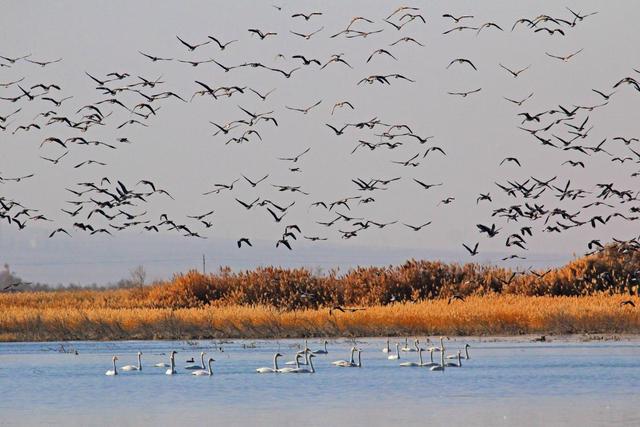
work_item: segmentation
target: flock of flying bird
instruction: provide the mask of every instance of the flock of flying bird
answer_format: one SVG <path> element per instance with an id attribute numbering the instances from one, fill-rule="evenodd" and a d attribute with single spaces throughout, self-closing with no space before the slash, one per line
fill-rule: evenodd
<path id="1" fill-rule="evenodd" d="M 319 11 L 290 13 L 290 22 L 302 31 L 247 28 L 247 40 L 229 40 L 214 34 L 195 41 L 176 35 L 176 45 L 182 52 L 181 59 L 143 49 L 138 52 L 160 75 L 144 76 L 131 70 L 84 71 L 84 80 L 95 87 L 97 101 L 87 102 L 66 93 L 62 84 L 50 82 L 44 72 L 64 59 L 45 60 L 29 53 L 15 56 L 0 56 L 0 78 L 11 69 L 25 75 L 9 81 L 0 80 L 0 135 L 5 144 L 14 135 L 26 133 L 42 152 L 37 160 L 56 168 L 84 169 L 95 168 L 96 178 L 66 188 L 70 199 L 55 217 L 0 193 L 0 219 L 20 230 L 34 223 L 51 223 L 49 238 L 60 238 L 78 233 L 108 235 L 127 230 L 153 233 L 172 232 L 195 238 L 207 238 L 205 232 L 214 226 L 215 209 L 174 218 L 154 210 L 152 202 L 158 198 L 179 200 L 179 195 L 170 193 L 151 178 L 130 182 L 102 174 L 108 164 L 97 156 L 70 163 L 71 153 L 85 147 L 112 151 L 136 142 L 126 135 L 129 128 L 149 128 L 162 114 L 162 104 L 183 105 L 205 98 L 212 102 L 233 98 L 239 101 L 228 110 L 237 112 L 238 118 L 228 122 L 210 121 L 215 137 L 225 145 L 261 143 L 263 129 L 281 126 L 275 107 L 248 107 L 249 101 L 268 106 L 270 95 L 278 89 L 265 90 L 244 85 L 218 86 L 210 81 L 192 80 L 193 93 L 177 93 L 167 88 L 161 72 L 164 63 L 181 63 L 188 69 L 209 66 L 214 76 L 236 73 L 239 69 L 280 76 L 284 85 L 303 73 L 322 73 L 326 68 L 357 70 L 357 60 L 339 52 L 321 59 L 303 52 L 287 58 L 279 53 L 273 61 L 293 60 L 296 65 L 288 68 L 257 62 L 229 63 L 222 59 L 223 53 L 249 43 L 267 43 L 288 37 L 308 40 L 326 37 L 333 39 L 369 39 L 376 47 L 362 59 L 366 67 L 381 61 L 400 65 L 399 46 L 408 46 L 416 56 L 428 41 L 419 39 L 420 27 L 438 18 L 452 27 L 441 33 L 447 37 L 467 33 L 478 37 L 487 32 L 527 31 L 562 38 L 597 12 L 584 13 L 569 9 L 560 16 L 541 15 L 517 20 L 510 28 L 503 23 L 477 21 L 472 15 L 428 16 L 417 7 L 401 6 L 382 19 L 354 16 L 344 28 L 331 31 L 322 24 L 324 13 Z M 325 229 L 344 239 L 353 239 L 367 231 L 396 226 L 418 234 L 433 224 L 429 217 L 416 225 L 403 220 L 383 221 L 353 213 L 356 208 L 375 207 L 378 193 L 391 190 L 401 180 L 414 184 L 417 191 L 431 192 L 447 184 L 400 175 L 390 177 L 352 177 L 350 194 L 330 200 L 309 200 L 311 194 L 298 183 L 271 182 L 269 173 L 255 177 L 242 174 L 204 190 L 203 197 L 215 197 L 228 192 L 242 212 L 261 208 L 281 229 L 274 246 L 291 250 L 299 237 L 314 242 L 328 240 Z M 514 202 L 494 207 L 490 216 L 502 222 L 485 221 L 476 225 L 479 235 L 491 239 L 506 235 L 505 245 L 511 253 L 502 260 L 524 259 L 528 240 L 536 232 L 561 233 L 578 227 L 597 228 L 613 221 L 637 221 L 640 208 L 638 188 L 625 189 L 612 182 L 598 183 L 594 189 L 584 189 L 560 177 L 532 177 L 524 180 L 508 179 L 495 181 L 495 190 Z M 618 93 L 628 90 L 640 92 L 640 82 L 632 75 L 615 80 L 610 88 L 594 88 L 589 93 L 597 102 L 587 105 L 556 105 L 544 111 L 524 111 L 534 92 L 522 98 L 505 96 L 503 101 L 517 108 L 513 119 L 525 137 L 547 149 L 550 158 L 564 155 L 561 167 L 586 168 L 590 158 L 608 156 L 615 168 L 640 164 L 640 145 L 638 137 L 618 134 L 595 142 L 589 135 L 595 125 L 590 113 L 614 104 Z M 395 171 L 415 171 L 429 158 L 446 158 L 448 149 L 437 144 L 437 137 L 414 132 L 415 125 L 389 121 L 376 117 L 351 123 L 338 123 L 341 110 L 358 110 L 354 99 L 316 100 L 303 104 L 285 104 L 283 109 L 306 118 L 326 110 L 326 136 L 356 142 L 349 150 L 352 155 L 376 150 L 390 153 L 389 168 Z M 353 83 L 358 86 L 412 84 L 420 78 L 417 72 L 413 75 L 396 73 L 370 74 Z M 294 177 L 303 175 L 303 164 L 313 155 L 313 147 L 306 147 L 295 153 L 277 158 Z M 311 232 L 303 232 L 303 227 L 290 221 L 292 208 L 303 205 L 313 212 L 322 212 Z M 255 189 L 266 187 L 293 200 L 262 198 L 246 200 L 236 191 L 239 186 Z M 34 177 L 33 172 L 13 175 L 0 171 L 0 187 L 19 184 Z M 569 63 L 584 50 L 580 48 L 568 53 L 544 52 L 551 62 Z M 462 67 L 472 73 L 480 67 L 470 58 L 457 57 L 442 68 Z M 516 80 L 533 66 L 514 67 L 499 63 L 497 67 Z M 450 96 L 463 98 L 481 96 L 482 86 L 465 90 L 447 90 Z M 459 243 L 472 257 L 480 253 L 480 239 Z M 499 163 L 504 168 L 523 168 L 523 160 L 511 155 Z M 478 193 L 476 204 L 494 203 L 495 194 L 489 191 Z M 587 199 L 581 209 L 573 212 L 563 206 L 563 202 Z M 92 138 L 94 129 L 113 129 L 108 140 Z M 443 207 L 457 202 L 454 195 L 444 194 L 436 206 Z M 237 248 L 252 247 L 251 236 L 237 236 Z M 637 238 L 616 241 L 635 251 L 640 245 Z M 596 238 L 588 242 L 589 251 L 603 250 L 603 243 Z M 26 115 L 29 105 L 38 108 L 37 115 Z M 606 214 L 589 214 L 593 208 L 606 209 Z M 640 169 L 636 165 L 630 176 L 640 178 Z M 539 201 L 544 193 L 554 206 Z M 283 8 L 275 5 L 276 13 L 286 13 Z M 507 226 L 512 223 L 520 223 L 516 229 Z M 408 147 L 411 152 L 396 155 Z"/>
<path id="2" fill-rule="evenodd" d="M 461 349 L 452 354 L 446 355 L 446 348 L 444 344 L 444 339 L 449 337 L 440 337 L 440 346 L 432 345 L 426 348 L 420 347 L 420 340 L 416 338 L 411 346 L 407 337 L 402 349 L 399 342 L 395 344 L 395 352 L 391 348 L 389 339 L 386 340 L 386 346 L 381 349 L 388 361 L 399 362 L 399 367 L 417 367 L 428 368 L 432 371 L 444 372 L 447 367 L 462 368 L 462 360 L 471 360 L 469 350 L 471 346 L 467 344 Z M 302 350 L 295 352 L 295 360 L 287 361 L 284 367 L 278 366 L 278 359 L 283 356 L 279 351 L 274 354 L 272 367 L 262 367 L 255 369 L 258 374 L 308 374 L 317 373 L 312 358 L 329 355 L 328 341 L 324 340 L 322 348 L 312 350 L 305 339 Z M 205 362 L 205 351 L 200 353 L 200 365 L 196 364 L 194 358 L 187 360 L 187 364 L 183 369 L 195 376 L 213 376 L 212 364 L 216 359 L 210 358 Z M 340 368 L 362 368 L 362 349 L 354 345 L 350 348 L 348 360 L 342 359 L 331 362 L 332 366 Z M 151 365 L 155 368 L 169 368 L 165 371 L 165 375 L 178 375 L 175 362 L 177 351 L 170 351 L 169 356 L 169 363 L 159 362 Z M 126 372 L 141 372 L 143 368 L 142 361 L 143 352 L 137 352 L 137 365 L 132 364 L 121 366 L 120 370 Z M 120 375 L 116 363 L 119 359 L 116 354 L 112 358 L 112 368 L 105 372 L 106 377 Z M 407 353 L 417 355 L 417 360 L 401 362 Z M 430 361 L 423 360 L 423 352 L 429 352 Z M 434 353 L 440 354 L 440 362 L 434 361 Z M 427 345 L 431 341 L 427 339 Z M 355 357 L 357 352 L 357 362 Z"/>

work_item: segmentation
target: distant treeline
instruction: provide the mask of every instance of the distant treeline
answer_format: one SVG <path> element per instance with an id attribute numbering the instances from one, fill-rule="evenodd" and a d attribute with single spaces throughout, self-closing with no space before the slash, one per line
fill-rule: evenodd
<path id="1" fill-rule="evenodd" d="M 326 274 L 315 273 L 306 268 L 289 269 L 276 267 L 263 267 L 248 271 L 235 272 L 223 267 L 218 273 L 204 274 L 194 271 L 176 275 L 172 280 L 132 288 L 135 281 L 124 281 L 120 287 L 129 289 L 102 291 L 106 295 L 92 297 L 110 302 L 106 305 L 96 302 L 100 307 L 181 308 L 233 305 L 250 306 L 254 305 L 269 306 L 286 310 L 335 306 L 335 305 L 366 306 L 386 305 L 397 302 L 412 302 L 456 296 L 507 294 L 530 296 L 580 296 L 601 293 L 638 295 L 640 282 L 640 249 L 633 244 L 608 244 L 603 250 L 574 260 L 562 267 L 541 271 L 517 271 L 489 265 L 444 263 L 438 261 L 410 260 L 401 265 L 384 267 L 361 267 L 342 273 L 330 271 Z M 66 289 L 86 298 L 93 294 L 82 289 Z"/>

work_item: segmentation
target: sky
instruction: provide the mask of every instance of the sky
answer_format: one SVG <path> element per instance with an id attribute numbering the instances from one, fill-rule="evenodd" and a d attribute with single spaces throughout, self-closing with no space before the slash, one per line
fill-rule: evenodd
<path id="1" fill-rule="evenodd" d="M 545 220 L 513 222 L 491 216 L 494 209 L 532 201 L 510 197 L 494 184 L 556 177 L 555 186 L 597 191 L 596 183 L 615 183 L 615 189 L 640 191 L 637 158 L 628 148 L 640 151 L 640 144 L 613 141 L 614 136 L 640 136 L 634 114 L 640 94 L 629 86 L 620 86 L 605 107 L 579 112 L 572 123 L 578 125 L 588 116 L 589 134 L 573 145 L 594 146 L 604 139 L 611 156 L 598 153 L 587 155 L 543 146 L 517 126 L 540 127 L 561 115 L 522 125 L 522 112 L 535 113 L 574 105 L 593 106 L 604 101 L 592 88 L 608 93 L 623 76 L 638 76 L 636 6 L 625 3 L 576 2 L 566 5 L 575 11 L 598 12 L 572 27 L 562 26 L 565 36 L 535 32 L 523 24 L 510 31 L 516 19 L 546 14 L 571 21 L 573 15 L 558 2 L 415 2 L 426 22 L 417 19 L 398 30 L 382 20 L 400 6 L 384 1 L 312 2 L 187 1 L 164 4 L 149 1 L 51 2 L 36 1 L 7 3 L 0 18 L 0 56 L 27 56 L 33 61 L 64 59 L 45 68 L 23 60 L 0 68 L 0 84 L 23 78 L 24 89 L 40 83 L 57 83 L 63 90 L 47 94 L 57 99 L 73 95 L 58 108 L 43 99 L 0 102 L 0 117 L 22 107 L 0 134 L 0 197 L 16 200 L 53 221 L 29 221 L 24 230 L 0 221 L 0 262 L 6 262 L 26 280 L 54 283 L 106 283 L 127 276 L 130 269 L 143 264 L 152 278 L 164 278 L 189 268 L 200 268 L 203 254 L 209 271 L 225 264 L 237 269 L 273 264 L 327 269 L 398 263 L 411 257 L 529 267 L 557 265 L 586 252 L 589 240 L 637 237 L 638 223 L 615 218 L 602 227 L 580 226 L 561 233 L 543 232 Z M 183 237 L 175 231 L 148 233 L 138 226 L 112 235 L 92 236 L 72 227 L 76 220 L 65 213 L 79 182 L 99 182 L 104 176 L 133 188 L 139 180 L 150 180 L 175 198 L 156 194 L 128 210 L 157 225 L 161 213 L 187 225 L 207 239 Z M 172 98 L 152 102 L 158 113 L 145 120 L 113 104 L 99 106 L 109 117 L 84 133 L 34 117 L 50 109 L 79 121 L 78 108 L 107 99 L 85 72 L 102 79 L 110 72 L 128 72 L 132 77 L 107 84 L 110 88 L 138 82 L 136 75 L 165 82 L 145 94 L 174 91 L 189 100 L 201 81 L 213 87 L 235 85 L 271 93 L 264 102 L 250 91 L 216 99 L 202 96 L 185 103 Z M 239 107 L 255 113 L 271 112 L 279 124 L 257 123 L 261 141 L 254 135 L 241 144 L 225 142 L 241 130 L 215 136 L 212 121 L 220 124 L 249 117 Z M 535 202 L 580 213 L 579 219 L 625 211 L 639 202 L 582 209 L 597 193 L 575 201 L 559 200 L 551 189 Z M 340 137 L 327 127 L 367 121 L 374 118 L 389 124 L 405 124 L 421 137 L 434 136 L 425 145 L 406 135 L 382 140 L 383 126 L 373 130 L 349 128 Z M 316 223 L 335 219 L 335 211 L 365 220 L 398 223 L 379 229 L 374 225 L 348 240 L 337 231 L 358 228 L 342 221 L 329 229 Z M 69 144 L 68 153 L 57 165 L 43 159 L 60 157 L 66 149 L 42 141 L 48 137 L 68 138 L 74 135 L 113 144 L 117 149 Z M 269 199 L 281 205 L 295 204 L 278 224 L 264 207 L 243 208 L 236 200 Z M 301 66 L 290 78 L 263 68 L 244 67 L 225 72 L 212 61 L 195 67 L 175 60 L 215 60 L 226 66 L 253 62 L 288 71 Z M 441 34 L 456 25 L 444 13 L 475 16 L 460 22 L 473 27 L 493 21 L 503 28 Z M 535 234 L 527 239 L 527 251 L 504 247 L 507 236 L 530 224 Z M 376 201 L 328 211 L 310 204 L 358 196 Z M 357 38 L 329 37 L 347 27 L 354 16 L 363 16 L 375 22 L 354 24 L 353 29 L 381 32 Z M 297 224 L 302 230 L 291 251 L 275 245 L 287 224 Z M 290 56 L 299 54 L 325 62 L 339 52 L 350 65 L 304 66 Z M 398 178 L 381 191 L 359 191 L 352 179 Z M 389 84 L 356 84 L 368 75 L 400 73 L 416 82 L 392 79 Z M 205 42 L 210 35 L 224 41 L 237 40 L 222 51 L 211 42 L 190 52 L 175 36 L 191 43 Z M 394 150 L 361 148 L 351 154 L 359 141 L 404 143 Z M 136 92 L 122 92 L 116 97 L 129 107 L 144 100 Z M 477 223 L 503 227 L 494 239 L 478 233 Z M 211 211 L 212 228 L 207 229 L 188 217 Z M 232 190 L 204 196 L 218 184 L 239 180 Z M 309 195 L 279 191 L 273 185 L 296 185 Z M 278 33 L 263 40 L 247 31 L 250 27 Z M 14 85 L 0 89 L 0 98 L 20 95 L 20 90 Z M 82 221 L 108 228 L 107 221 L 99 217 L 86 218 L 87 207 Z M 176 59 L 170 62 L 152 62 L 138 52 Z M 461 246 L 479 242 L 479 254 L 473 257 Z M 307 21 L 290 15 L 312 11 L 323 12 Z M 390 44 L 407 35 L 425 44 Z M 237 249 L 236 240 L 248 236 L 255 246 Z M 471 59 L 477 71 L 464 64 L 447 65 L 455 58 Z M 418 167 L 396 165 L 419 153 Z M 544 52 L 561 56 L 584 49 L 568 61 L 553 59 Z M 584 160 L 586 168 L 563 166 L 565 160 Z M 253 179 L 270 176 L 254 189 L 241 176 Z M 41 124 L 41 130 L 12 131 L 33 122 Z M 396 57 L 377 55 L 367 62 L 372 52 L 383 47 Z M 530 67 L 514 79 L 499 63 L 514 70 Z M 532 92 L 533 96 L 519 107 L 503 98 L 523 99 Z M 440 146 L 447 156 L 433 152 L 422 158 L 427 147 Z M 287 108 L 307 107 L 321 100 L 307 115 Z M 320 30 L 308 40 L 290 33 Z M 490 192 L 493 202 L 475 202 L 479 194 Z M 73 167 L 89 158 L 107 164 Z M 413 179 L 440 185 L 424 191 Z M 339 100 L 352 102 L 353 108 L 331 108 Z M 432 222 L 416 233 L 401 223 L 417 225 Z M 308 150 L 296 163 L 280 160 Z M 447 94 L 478 89 L 482 91 L 463 97 Z M 48 234 L 62 226 L 73 236 Z M 500 261 L 505 256 L 517 253 L 525 260 Z M 327 237 L 326 241 L 310 242 L 301 235 Z M 522 166 L 500 162 L 506 157 L 516 157 Z M 34 177 L 15 182 L 5 179 L 34 173 Z M 135 118 L 148 125 L 118 125 Z M 550 133 L 572 130 L 561 122 Z M 611 161 L 615 156 L 634 158 L 621 163 Z M 455 198 L 451 204 L 439 203 L 450 196 Z M 115 142 L 125 136 L 132 144 Z"/>

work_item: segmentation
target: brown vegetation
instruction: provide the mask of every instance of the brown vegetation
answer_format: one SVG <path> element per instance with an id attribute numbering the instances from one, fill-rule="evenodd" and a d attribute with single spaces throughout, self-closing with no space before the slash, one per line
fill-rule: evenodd
<path id="1" fill-rule="evenodd" d="M 133 289 L 77 290 L 46 292 L 21 292 L 0 294 L 0 340 L 28 340 L 216 338 L 231 337 L 344 336 L 415 334 L 490 334 L 610 332 L 640 333 L 640 301 L 637 296 L 640 277 L 640 256 L 638 251 L 615 244 L 596 254 L 574 260 L 563 267 L 544 272 L 514 273 L 505 269 L 474 264 L 463 265 L 411 260 L 400 266 L 358 268 L 341 275 L 334 271 L 326 275 L 317 275 L 307 269 L 259 268 L 253 271 L 235 272 L 225 269 L 216 274 L 203 275 L 194 271 L 175 276 L 171 281 Z M 347 313 L 327 310 L 335 305 L 367 307 L 363 312 Z M 631 299 L 638 307 L 620 306 L 622 299 Z M 449 302 L 448 298 L 454 295 L 464 296 L 466 300 Z"/>

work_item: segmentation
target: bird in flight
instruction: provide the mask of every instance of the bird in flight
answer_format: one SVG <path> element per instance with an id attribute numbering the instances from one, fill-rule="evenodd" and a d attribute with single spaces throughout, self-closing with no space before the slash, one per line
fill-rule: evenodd
<path id="1" fill-rule="evenodd" d="M 516 78 L 523 72 L 529 69 L 531 65 L 516 71 L 514 71 L 500 63 L 499 62 L 499 66 L 507 71 L 515 78 Z"/>
<path id="2" fill-rule="evenodd" d="M 474 90 L 463 92 L 447 92 L 449 95 L 453 95 L 460 96 L 464 98 L 471 94 L 477 93 L 481 91 L 482 89 L 483 88 L 479 88 Z"/>
<path id="3" fill-rule="evenodd" d="M 552 58 L 554 58 L 560 60 L 564 62 L 567 62 L 572 58 L 583 51 L 583 48 L 575 52 L 571 53 L 567 55 L 561 56 L 556 55 L 545 52 L 546 55 Z"/>
<path id="4" fill-rule="evenodd" d="M 467 64 L 477 71 L 477 69 L 475 65 L 469 60 L 464 58 L 456 58 L 450 62 L 446 68 L 447 69 L 448 69 L 454 64 Z"/>
<path id="5" fill-rule="evenodd" d="M 474 256 L 478 254 L 478 250 L 479 242 L 474 245 L 473 249 L 466 245 L 467 244 L 462 244 L 465 249 L 469 252 L 471 256 Z"/>

